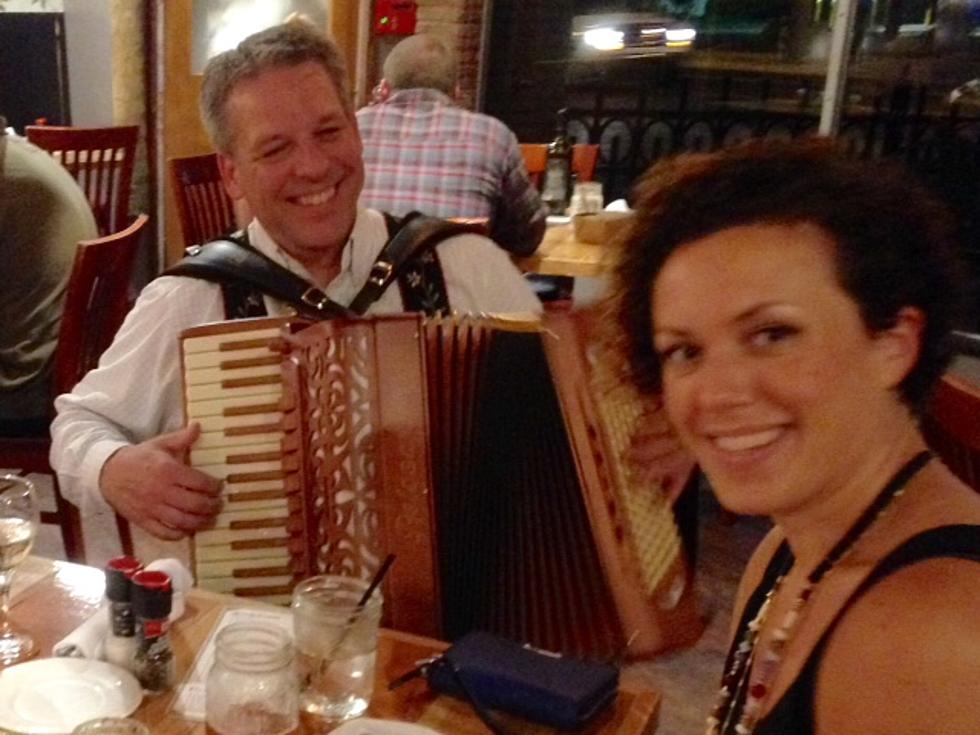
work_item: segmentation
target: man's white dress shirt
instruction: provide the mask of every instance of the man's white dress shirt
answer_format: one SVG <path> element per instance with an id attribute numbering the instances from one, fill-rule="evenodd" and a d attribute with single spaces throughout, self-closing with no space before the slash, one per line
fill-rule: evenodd
<path id="1" fill-rule="evenodd" d="M 164 276 L 151 282 L 142 292 L 108 350 L 103 355 L 97 368 L 86 375 L 71 393 L 59 396 L 55 403 L 57 416 L 52 425 L 51 463 L 58 473 L 61 490 L 85 515 L 112 510 L 98 489 L 102 465 L 116 450 L 180 428 L 183 423 L 178 335 L 189 327 L 225 319 L 220 285 L 193 278 Z M 451 308 L 460 313 L 540 312 L 542 306 L 506 253 L 487 238 L 466 234 L 447 239 L 437 247 Z M 371 267 L 388 237 L 383 216 L 374 210 L 361 209 L 342 255 L 341 271 L 329 285 L 318 284 L 331 299 L 348 305 L 366 280 Z M 301 277 L 313 281 L 307 269 L 276 245 L 257 219 L 248 226 L 250 244 Z M 394 283 L 368 311 L 369 315 L 404 311 L 399 290 Z M 293 311 L 289 306 L 268 297 L 264 298 L 269 315 L 284 315 Z"/>

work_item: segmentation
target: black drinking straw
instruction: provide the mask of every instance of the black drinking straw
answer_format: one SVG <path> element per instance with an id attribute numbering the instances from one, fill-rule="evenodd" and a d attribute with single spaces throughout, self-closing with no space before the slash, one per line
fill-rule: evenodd
<path id="1" fill-rule="evenodd" d="M 352 624 L 358 615 L 360 614 L 374 592 L 383 580 L 395 559 L 395 555 L 389 553 L 375 574 L 367 588 L 357 604 L 355 611 L 348 622 L 348 625 Z"/>
<path id="2" fill-rule="evenodd" d="M 395 555 L 389 553 L 382 564 L 378 569 L 347 621 L 342 631 L 326 656 L 321 660 L 320 673 L 324 671 L 332 662 L 338 650 L 345 640 L 347 635 L 363 611 L 372 595 L 381 583 L 395 559 Z"/>

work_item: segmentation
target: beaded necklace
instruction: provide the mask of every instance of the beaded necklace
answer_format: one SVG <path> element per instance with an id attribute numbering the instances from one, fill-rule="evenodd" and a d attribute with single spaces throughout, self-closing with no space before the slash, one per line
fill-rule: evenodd
<path id="1" fill-rule="evenodd" d="M 730 668 L 725 672 L 715 706 L 706 723 L 706 735 L 720 735 L 731 732 L 731 724 L 738 719 L 733 731 L 739 735 L 751 735 L 757 723 L 762 704 L 780 664 L 787 645 L 816 585 L 842 560 L 852 552 L 857 543 L 874 523 L 879 519 L 892 500 L 903 494 L 907 482 L 932 458 L 932 453 L 926 450 L 917 454 L 898 470 L 873 501 L 809 575 L 779 627 L 774 632 L 756 667 L 756 682 L 750 683 L 759 635 L 764 625 L 772 602 L 793 564 L 792 554 L 766 595 L 755 617 L 749 622 L 733 656 Z"/>

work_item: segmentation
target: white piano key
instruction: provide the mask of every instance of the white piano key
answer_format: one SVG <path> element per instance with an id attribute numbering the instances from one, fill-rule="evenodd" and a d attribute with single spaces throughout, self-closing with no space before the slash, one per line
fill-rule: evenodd
<path id="1" fill-rule="evenodd" d="M 286 586 L 293 585 L 293 575 L 258 578 L 216 577 L 206 578 L 206 584 L 200 585 L 215 592 L 228 594 L 239 588 L 252 588 Z"/>
<path id="2" fill-rule="evenodd" d="M 271 472 L 282 471 L 282 461 L 267 461 L 254 463 L 247 465 L 234 464 L 234 465 L 223 463 L 202 466 L 194 465 L 196 469 L 216 479 L 222 480 L 226 479 L 231 475 L 241 475 L 264 472 Z"/>
<path id="3" fill-rule="evenodd" d="M 213 368 L 190 370 L 185 374 L 185 384 L 196 388 L 189 388 L 187 392 L 191 393 L 199 386 L 215 384 L 220 384 L 224 381 L 248 378 L 267 377 L 274 377 L 279 378 L 281 374 L 281 367 L 278 361 L 272 365 L 261 365 L 229 369 L 217 367 Z"/>
<path id="4" fill-rule="evenodd" d="M 193 451 L 209 450 L 225 448 L 232 448 L 246 446 L 253 444 L 273 443 L 277 446 L 281 445 L 282 431 L 257 434 L 246 434 L 229 436 L 222 432 L 202 432 L 194 446 Z"/>
<path id="5" fill-rule="evenodd" d="M 290 555 L 287 547 L 254 548 L 250 549 L 232 549 L 228 543 L 219 545 L 207 546 L 195 546 L 195 556 L 196 566 L 198 570 L 202 564 L 212 561 L 229 560 L 244 560 L 259 559 L 267 561 L 269 566 L 283 565 L 289 562 Z"/>
<path id="6" fill-rule="evenodd" d="M 189 354 L 213 351 L 228 354 L 234 352 L 227 350 L 222 351 L 221 347 L 246 340 L 250 341 L 259 339 L 274 340 L 280 336 L 280 327 L 273 327 L 264 329 L 250 330 L 245 330 L 238 332 L 227 332 L 220 334 L 184 338 L 183 343 L 185 353 Z"/>
<path id="7" fill-rule="evenodd" d="M 233 522 L 254 521 L 274 521 L 281 522 L 288 519 L 288 508 L 249 508 L 235 511 L 223 510 L 214 518 L 213 529 L 228 528 Z"/>
<path id="8" fill-rule="evenodd" d="M 266 558 L 254 559 L 235 559 L 207 561 L 198 565 L 198 581 L 216 577 L 233 577 L 236 571 L 269 568 L 279 568 L 286 567 L 290 560 L 288 555 L 283 555 L 279 560 Z M 253 579 L 263 579 L 263 577 L 239 577 L 244 580 Z"/>
<path id="9" fill-rule="evenodd" d="M 282 421 L 282 412 L 273 412 L 227 416 L 220 414 L 205 416 L 195 419 L 201 424 L 202 434 L 215 433 L 224 433 L 227 429 L 278 424 Z"/>
<path id="10" fill-rule="evenodd" d="M 249 501 L 240 501 L 230 502 L 226 501 L 219 514 L 231 514 L 245 518 L 247 514 L 263 512 L 267 514 L 266 517 L 273 516 L 286 516 L 289 512 L 289 499 L 284 497 Z"/>
<path id="11" fill-rule="evenodd" d="M 192 466 L 202 469 L 210 465 L 221 464 L 232 464 L 232 458 L 239 457 L 246 457 L 250 455 L 262 455 L 270 453 L 279 454 L 281 450 L 281 442 L 277 440 L 272 442 L 258 443 L 253 443 L 241 446 L 231 447 L 222 447 L 211 449 L 201 449 L 196 446 L 190 451 L 190 459 Z M 246 467 L 254 462 L 247 460 L 234 463 Z"/>
<path id="12" fill-rule="evenodd" d="M 278 353 L 265 346 L 229 351 L 211 351 L 192 353 L 184 352 L 184 364 L 186 371 L 191 372 L 198 369 L 216 367 L 231 360 L 252 359 L 262 358 Z"/>
<path id="13" fill-rule="evenodd" d="M 289 515 L 289 501 L 285 498 L 273 498 L 262 500 L 229 502 L 226 498 L 223 508 L 216 518 L 219 518 L 225 514 L 235 514 L 249 512 L 256 512 L 263 511 L 268 514 L 266 517 L 276 517 Z"/>
<path id="14" fill-rule="evenodd" d="M 281 391 L 239 396 L 232 399 L 217 399 L 197 402 L 186 407 L 187 422 L 198 421 L 205 417 L 224 414 L 227 409 L 254 409 L 255 413 L 267 411 L 274 407 L 278 408 L 281 397 Z"/>
<path id="15" fill-rule="evenodd" d="M 210 529 L 196 532 L 195 541 L 198 548 L 209 546 L 225 545 L 237 542 L 243 542 L 260 540 L 265 541 L 272 540 L 289 539 L 289 531 L 284 527 L 273 527 L 269 528 L 241 529 L 232 530 L 228 529 Z"/>
<path id="16" fill-rule="evenodd" d="M 284 492 L 285 486 L 284 480 L 280 479 L 273 479 L 271 480 L 260 480 L 241 482 L 226 482 L 224 486 L 224 497 L 230 501 L 234 501 L 235 497 L 239 494 L 261 492 Z"/>
<path id="17" fill-rule="evenodd" d="M 283 393 L 280 382 L 236 387 L 224 387 L 219 384 L 212 384 L 192 386 L 187 387 L 185 393 L 187 401 L 188 411 L 193 414 L 204 415 L 210 414 L 199 414 L 196 410 L 200 404 L 210 403 L 220 401 L 227 406 L 233 407 L 237 404 L 246 402 L 240 399 L 266 395 L 278 397 Z"/>

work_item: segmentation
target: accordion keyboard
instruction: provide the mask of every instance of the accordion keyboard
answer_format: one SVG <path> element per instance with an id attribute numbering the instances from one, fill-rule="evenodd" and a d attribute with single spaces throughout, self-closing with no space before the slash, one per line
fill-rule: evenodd
<path id="1" fill-rule="evenodd" d="M 302 526 L 300 503 L 289 498 L 284 478 L 281 356 L 275 345 L 279 343 L 283 319 L 258 319 L 208 325 L 186 331 L 182 336 L 186 420 L 201 424 L 202 435 L 190 453 L 189 465 L 221 481 L 223 506 L 212 527 L 196 533 L 192 545 L 197 585 L 218 592 L 258 598 L 271 602 L 287 602 L 301 564 L 297 562 Z"/>

